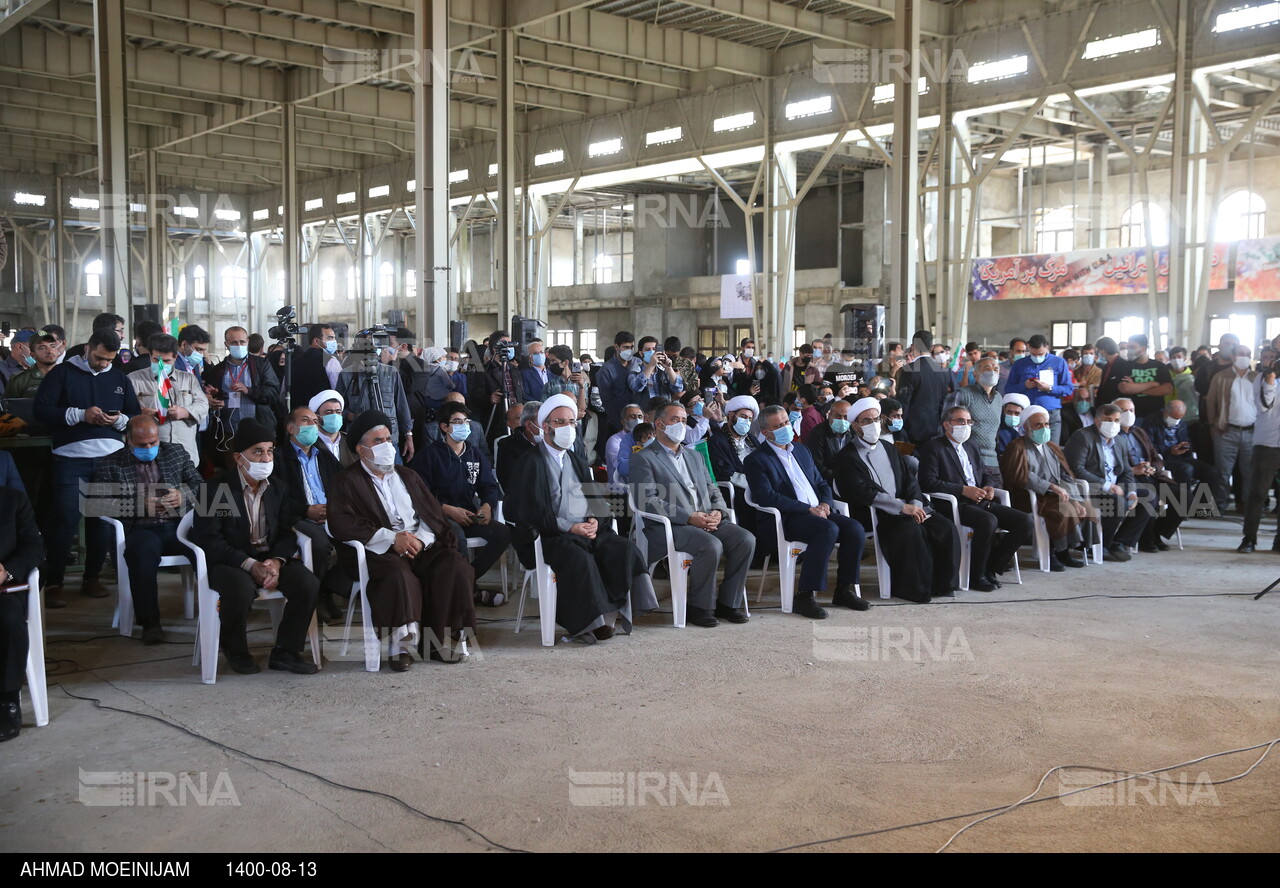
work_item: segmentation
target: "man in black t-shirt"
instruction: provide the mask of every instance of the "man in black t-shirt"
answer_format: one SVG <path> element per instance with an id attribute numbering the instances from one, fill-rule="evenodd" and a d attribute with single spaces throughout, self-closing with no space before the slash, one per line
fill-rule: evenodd
<path id="1" fill-rule="evenodd" d="M 1137 418 L 1141 419 L 1159 412 L 1164 408 L 1165 396 L 1173 394 L 1172 374 L 1167 365 L 1153 360 L 1149 355 L 1147 336 L 1140 334 L 1129 337 L 1130 360 L 1118 359 L 1100 390 L 1097 400 L 1099 404 L 1113 403 L 1116 398 L 1127 397 L 1133 401 Z"/>

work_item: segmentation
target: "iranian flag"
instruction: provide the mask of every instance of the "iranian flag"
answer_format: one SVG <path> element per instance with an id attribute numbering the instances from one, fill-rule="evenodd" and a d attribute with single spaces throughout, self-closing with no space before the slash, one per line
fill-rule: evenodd
<path id="1" fill-rule="evenodd" d="M 158 366 L 158 377 L 157 398 L 159 415 L 157 420 L 161 423 L 165 422 L 168 411 L 172 403 L 174 384 L 170 374 L 164 372 L 166 367 L 162 361 Z"/>

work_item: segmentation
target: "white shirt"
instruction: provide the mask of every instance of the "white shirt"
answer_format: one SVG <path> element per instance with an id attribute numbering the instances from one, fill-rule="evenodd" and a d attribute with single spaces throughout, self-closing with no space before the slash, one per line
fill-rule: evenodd
<path id="1" fill-rule="evenodd" d="M 342 444 L 341 432 L 337 433 L 331 441 L 325 432 L 321 431 L 318 437 L 318 442 L 327 448 L 335 458 L 341 459 L 341 442 Z"/>
<path id="2" fill-rule="evenodd" d="M 779 447 L 775 442 L 769 441 L 770 445 L 781 460 L 794 489 L 797 499 L 811 507 L 819 506 L 819 500 L 812 486 L 805 476 L 793 454 L 793 445 L 789 444 L 785 447 Z"/>
<path id="3" fill-rule="evenodd" d="M 1257 421 L 1257 411 L 1254 399 L 1253 384 L 1248 378 L 1248 373 L 1242 374 L 1233 369 L 1234 376 L 1230 391 L 1228 421 L 1230 425 L 1245 427 L 1251 426 Z"/>
<path id="4" fill-rule="evenodd" d="M 968 457 L 963 444 L 954 441 L 948 438 L 949 442 L 957 452 L 964 475 L 966 484 L 974 487 L 978 486 L 971 462 Z"/>
<path id="5" fill-rule="evenodd" d="M 395 470 L 382 477 L 370 469 L 362 460 L 361 465 L 373 481 L 375 490 L 391 523 L 391 528 L 380 528 L 366 544 L 366 549 L 376 554 L 385 554 L 393 546 L 397 532 L 408 531 L 420 540 L 426 548 L 435 542 L 436 536 L 416 515 L 409 492 Z"/>

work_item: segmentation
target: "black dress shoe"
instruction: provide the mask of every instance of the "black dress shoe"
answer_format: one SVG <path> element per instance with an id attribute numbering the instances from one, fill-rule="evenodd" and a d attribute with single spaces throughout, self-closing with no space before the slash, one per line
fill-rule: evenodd
<path id="1" fill-rule="evenodd" d="M 1049 560 L 1049 567 L 1052 572 L 1065 572 L 1066 567 L 1062 560 L 1058 557 L 1057 553 L 1051 553 Z"/>
<path id="2" fill-rule="evenodd" d="M 998 587 L 984 577 L 977 580 L 970 580 L 969 591 L 988 592 L 995 591 Z"/>
<path id="3" fill-rule="evenodd" d="M 468 655 L 463 654 L 459 651 L 454 651 L 448 656 L 438 648 L 433 646 L 429 654 L 430 661 L 439 662 L 448 665 L 455 665 L 464 662 L 469 659 Z"/>
<path id="4" fill-rule="evenodd" d="M 943 597 L 950 598 L 955 598 L 955 590 L 953 589 L 932 593 L 931 598 L 941 598 Z"/>
<path id="5" fill-rule="evenodd" d="M 20 732 L 22 716 L 20 704 L 15 702 L 0 703 L 0 742 L 16 738 Z"/>
<path id="6" fill-rule="evenodd" d="M 813 594 L 797 594 L 793 601 L 793 613 L 814 619 L 826 619 L 828 615 L 827 611 L 818 604 Z"/>
<path id="7" fill-rule="evenodd" d="M 268 663 L 268 668 L 274 670 L 289 671 L 296 674 L 313 674 L 319 671 L 319 667 L 312 661 L 305 659 L 295 652 L 276 647 L 271 652 Z"/>
<path id="8" fill-rule="evenodd" d="M 255 674 L 261 671 L 259 666 L 252 656 L 248 654 L 236 655 L 227 654 L 226 657 L 228 664 L 233 671 L 242 674 Z"/>
<path id="9" fill-rule="evenodd" d="M 1237 547 L 1236 552 L 1244 554 L 1249 554 L 1254 552 L 1256 547 L 1255 542 L 1251 540 L 1246 539 Z"/>
<path id="10" fill-rule="evenodd" d="M 1116 544 L 1105 549 L 1104 554 L 1104 561 L 1123 563 L 1130 561 L 1132 557 L 1125 547 L 1121 544 Z"/>
<path id="11" fill-rule="evenodd" d="M 734 608 L 718 603 L 714 611 L 714 616 L 720 619 L 731 623 L 740 624 L 748 622 L 750 618 L 749 615 L 744 608 Z"/>
<path id="12" fill-rule="evenodd" d="M 1153 543 L 1149 544 L 1140 544 L 1138 548 L 1140 553 L 1155 554 L 1163 551 Z"/>
<path id="13" fill-rule="evenodd" d="M 389 666 L 391 671 L 399 673 L 407 672 L 410 669 L 412 661 L 412 656 L 407 652 L 389 656 Z"/>
<path id="14" fill-rule="evenodd" d="M 1003 583 L 997 576 L 995 572 L 988 572 L 985 577 L 985 580 L 990 583 L 998 589 L 1002 588 Z"/>
<path id="15" fill-rule="evenodd" d="M 141 637 L 143 644 L 149 646 L 163 644 L 163 633 L 160 625 L 153 625 L 151 626 L 144 626 L 142 630 Z"/>
<path id="16" fill-rule="evenodd" d="M 592 633 L 597 640 L 601 641 L 610 639 L 615 635 L 615 631 L 614 627 L 606 625 L 602 625 L 592 630 Z"/>
<path id="17" fill-rule="evenodd" d="M 1069 552 L 1065 551 L 1058 555 L 1058 559 L 1065 567 L 1076 568 L 1084 568 L 1086 564 L 1083 558 L 1077 557 Z"/>
<path id="18" fill-rule="evenodd" d="M 1172 548 L 1161 539 L 1157 537 L 1154 544 L 1156 549 L 1159 551 L 1168 551 Z"/>
<path id="19" fill-rule="evenodd" d="M 711 611 L 699 608 L 689 608 L 687 616 L 687 623 L 698 626 L 708 628 L 713 628 L 719 625 L 719 620 Z"/>
<path id="20" fill-rule="evenodd" d="M 834 593 L 832 603 L 833 607 L 843 607 L 858 611 L 867 611 L 870 607 L 869 602 L 857 596 L 854 592 L 851 586 L 846 585 L 841 587 Z"/>

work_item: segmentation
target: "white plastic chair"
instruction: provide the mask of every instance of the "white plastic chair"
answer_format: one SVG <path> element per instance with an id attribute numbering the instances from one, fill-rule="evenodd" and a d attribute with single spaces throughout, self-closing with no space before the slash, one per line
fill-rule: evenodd
<path id="1" fill-rule="evenodd" d="M 961 540 L 960 587 L 962 591 L 970 591 L 969 579 L 972 559 L 973 529 L 961 523 L 957 497 L 948 494 L 935 492 L 929 494 L 930 499 L 944 501 L 950 504 L 952 518 L 960 532 Z M 1009 493 L 1005 490 L 996 489 L 997 498 L 1002 505 L 1008 506 L 1010 501 Z M 1017 584 L 1023 584 L 1016 554 L 1013 559 L 1013 568 Z M 997 528 L 997 533 L 1007 533 Z"/>
<path id="2" fill-rule="evenodd" d="M 366 552 L 364 544 L 355 540 L 346 540 L 345 544 L 356 550 L 358 579 L 353 581 L 351 599 L 348 605 L 341 654 L 345 656 L 349 648 L 354 611 L 359 607 L 362 619 L 362 634 L 364 649 L 366 671 L 375 673 L 380 670 L 381 656 L 381 647 L 372 619 L 370 606 L 367 596 L 367 588 L 369 579 Z"/>
<path id="3" fill-rule="evenodd" d="M 545 561 L 541 537 L 535 533 L 534 541 L 535 567 L 533 571 L 533 597 L 539 601 L 539 616 L 542 646 L 554 647 L 557 625 L 555 617 L 558 592 L 558 584 L 556 574 Z M 520 631 L 528 585 L 528 572 L 526 572 L 526 579 L 521 591 L 521 596 L 518 609 L 516 633 Z M 630 595 L 624 611 L 630 620 Z M 611 522 L 614 526 L 616 532 L 616 522 Z"/>
<path id="4" fill-rule="evenodd" d="M 196 570 L 198 607 L 197 636 L 192 664 L 201 667 L 203 684 L 215 684 L 217 675 L 217 659 L 220 641 L 220 621 L 218 617 L 219 593 L 209 587 L 207 562 L 204 550 L 190 539 L 190 527 L 179 526 L 178 537 L 193 553 Z M 274 630 L 278 627 L 285 603 L 283 592 L 259 588 L 256 602 L 267 602 Z M 318 668 L 322 666 L 320 639 L 317 621 L 313 613 L 308 635 L 314 662 Z M 312 570 L 311 540 L 303 534 L 295 532 L 303 563 Z"/>
<path id="5" fill-rule="evenodd" d="M 642 511 L 636 503 L 632 489 L 629 484 L 626 493 L 628 504 L 633 514 L 633 533 L 637 538 L 643 531 L 643 521 L 647 520 L 662 525 L 666 543 L 665 551 L 656 558 L 651 555 L 646 559 L 650 568 L 663 559 L 667 560 L 671 586 L 673 621 L 676 628 L 686 627 L 688 579 L 693 557 L 688 553 L 677 550 L 673 540 L 672 524 L 667 517 L 655 513 Z"/>
<path id="6" fill-rule="evenodd" d="M 114 528 L 115 540 L 118 596 L 112 624 L 113 629 L 117 627 L 122 636 L 131 636 L 135 625 L 135 614 L 128 568 L 125 558 L 125 531 L 122 523 L 117 518 L 103 517 L 103 521 Z M 184 594 L 184 617 L 188 620 L 194 619 L 195 590 L 196 586 L 193 566 L 189 557 L 184 555 L 170 556 L 166 555 L 161 557 L 158 568 L 180 567 Z M 185 513 L 179 524 L 179 536 L 189 531 L 194 519 L 194 510 Z"/>
<path id="7" fill-rule="evenodd" d="M 1033 518 L 1033 544 L 1042 572 L 1050 572 L 1051 549 L 1051 542 L 1047 530 L 1047 524 L 1040 514 L 1038 506 L 1038 498 L 1034 491 L 1027 489 L 1030 502 L 1030 513 Z M 1084 558 L 1087 565 L 1091 555 L 1095 563 L 1101 564 L 1102 560 L 1101 528 L 1095 524 L 1094 534 L 1099 541 L 1090 546 L 1086 545 L 1084 549 Z M 1080 482 L 1075 485 L 1076 495 L 1081 495 L 1079 486 L 1085 482 Z"/>
<path id="8" fill-rule="evenodd" d="M 40 595 L 40 574 L 37 568 L 29 572 L 27 584 L 10 586 L 10 595 L 27 590 L 27 620 L 29 651 L 26 666 L 27 685 L 37 726 L 42 727 L 47 725 L 49 720 L 47 683 L 45 668 L 43 620 L 43 606 Z"/>
<path id="9" fill-rule="evenodd" d="M 799 541 L 789 541 L 785 537 L 781 512 L 775 508 L 761 506 L 754 502 L 748 489 L 743 494 L 748 505 L 760 512 L 771 516 L 775 526 L 777 544 L 781 607 L 782 613 L 792 613 L 797 575 L 796 569 L 799 556 L 808 549 L 807 543 Z M 766 556 L 763 567 L 757 601 L 761 600 L 768 573 L 770 556 Z"/>
<path id="10" fill-rule="evenodd" d="M 878 531 L 878 511 L 874 506 L 869 509 L 871 518 L 872 530 L 869 536 L 871 537 L 876 560 L 877 576 L 880 598 L 885 599 L 891 598 L 891 571 L 880 544 L 881 536 Z"/>

